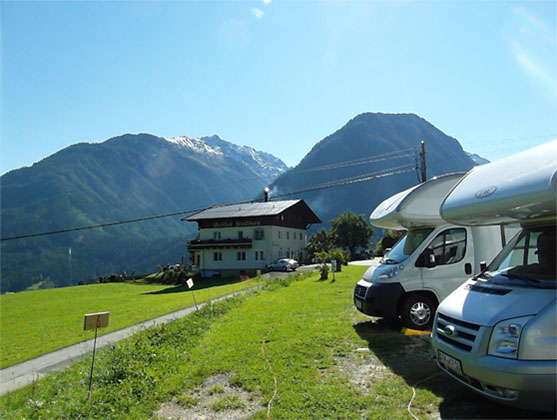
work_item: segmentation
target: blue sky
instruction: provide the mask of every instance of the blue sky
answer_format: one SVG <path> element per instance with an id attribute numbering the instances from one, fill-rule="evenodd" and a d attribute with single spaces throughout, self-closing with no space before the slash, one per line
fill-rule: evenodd
<path id="1" fill-rule="evenodd" d="M 146 132 L 167 137 L 182 135 L 194 137 L 216 134 L 224 139 L 275 154 L 291 166 L 297 164 L 313 145 L 362 112 L 414 112 L 460 141 L 466 151 L 476 152 L 493 161 L 557 137 L 557 10 L 555 1 L 257 1 L 92 1 L 1 2 L 1 173 L 30 164 L 76 142 L 99 142 L 124 133 Z"/>

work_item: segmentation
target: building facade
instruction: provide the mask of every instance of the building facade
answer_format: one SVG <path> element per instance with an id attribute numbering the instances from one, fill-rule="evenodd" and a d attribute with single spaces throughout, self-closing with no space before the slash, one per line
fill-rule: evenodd
<path id="1" fill-rule="evenodd" d="M 233 274 L 242 271 L 252 271 L 264 269 L 266 265 L 280 258 L 304 259 L 304 248 L 307 243 L 307 228 L 312 224 L 322 222 L 303 200 L 282 200 L 278 201 L 255 202 L 211 208 L 187 217 L 181 220 L 198 223 L 198 238 L 188 242 L 188 249 L 192 263 L 198 266 L 203 276 L 209 276 L 217 274 Z"/>

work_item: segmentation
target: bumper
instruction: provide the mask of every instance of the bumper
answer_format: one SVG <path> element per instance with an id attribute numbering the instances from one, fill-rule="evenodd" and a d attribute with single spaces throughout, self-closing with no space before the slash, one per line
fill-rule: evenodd
<path id="1" fill-rule="evenodd" d="M 437 364 L 440 369 L 458 381 L 487 398 L 504 404 L 525 409 L 550 412 L 554 410 L 556 402 L 557 364 L 555 360 L 539 361 L 531 361 L 508 359 L 488 355 L 478 356 L 473 352 L 468 353 L 455 349 L 451 346 L 437 340 L 433 337 L 432 344 L 437 356 Z M 448 368 L 438 360 L 439 350 L 460 362 L 462 369 L 461 374 Z"/>
<path id="2" fill-rule="evenodd" d="M 356 308 L 361 312 L 370 316 L 380 317 L 391 320 L 396 319 L 397 315 L 398 306 L 400 299 L 405 292 L 400 283 L 367 283 L 368 286 L 364 286 L 359 281 L 355 288 L 353 297 Z"/>

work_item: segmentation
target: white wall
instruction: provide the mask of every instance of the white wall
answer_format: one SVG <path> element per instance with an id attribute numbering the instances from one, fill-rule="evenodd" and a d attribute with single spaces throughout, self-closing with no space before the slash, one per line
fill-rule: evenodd
<path id="1" fill-rule="evenodd" d="M 207 240 L 214 239 L 214 232 L 220 232 L 220 239 L 239 239 L 239 231 L 244 232 L 242 237 L 252 239 L 252 248 L 234 249 L 202 249 L 201 268 L 207 270 L 232 269 L 263 269 L 265 265 L 275 261 L 279 258 L 286 258 L 288 252 L 292 258 L 297 258 L 299 252 L 303 251 L 307 242 L 307 234 L 305 229 L 298 229 L 274 226 L 250 226 L 248 227 L 225 227 L 200 229 L 200 240 Z M 264 230 L 264 238 L 260 240 L 254 239 L 254 230 Z M 255 259 L 255 251 L 264 251 L 264 261 Z M 245 261 L 237 261 L 237 252 L 246 252 L 246 257 Z M 222 253 L 222 261 L 214 261 L 213 256 L 214 251 Z"/>

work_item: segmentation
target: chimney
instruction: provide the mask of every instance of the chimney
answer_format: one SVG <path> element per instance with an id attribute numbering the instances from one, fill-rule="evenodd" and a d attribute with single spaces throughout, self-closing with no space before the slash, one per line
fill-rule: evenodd
<path id="1" fill-rule="evenodd" d="M 265 187 L 264 190 L 264 202 L 268 202 L 269 200 L 269 191 L 270 191 L 268 187 Z"/>

